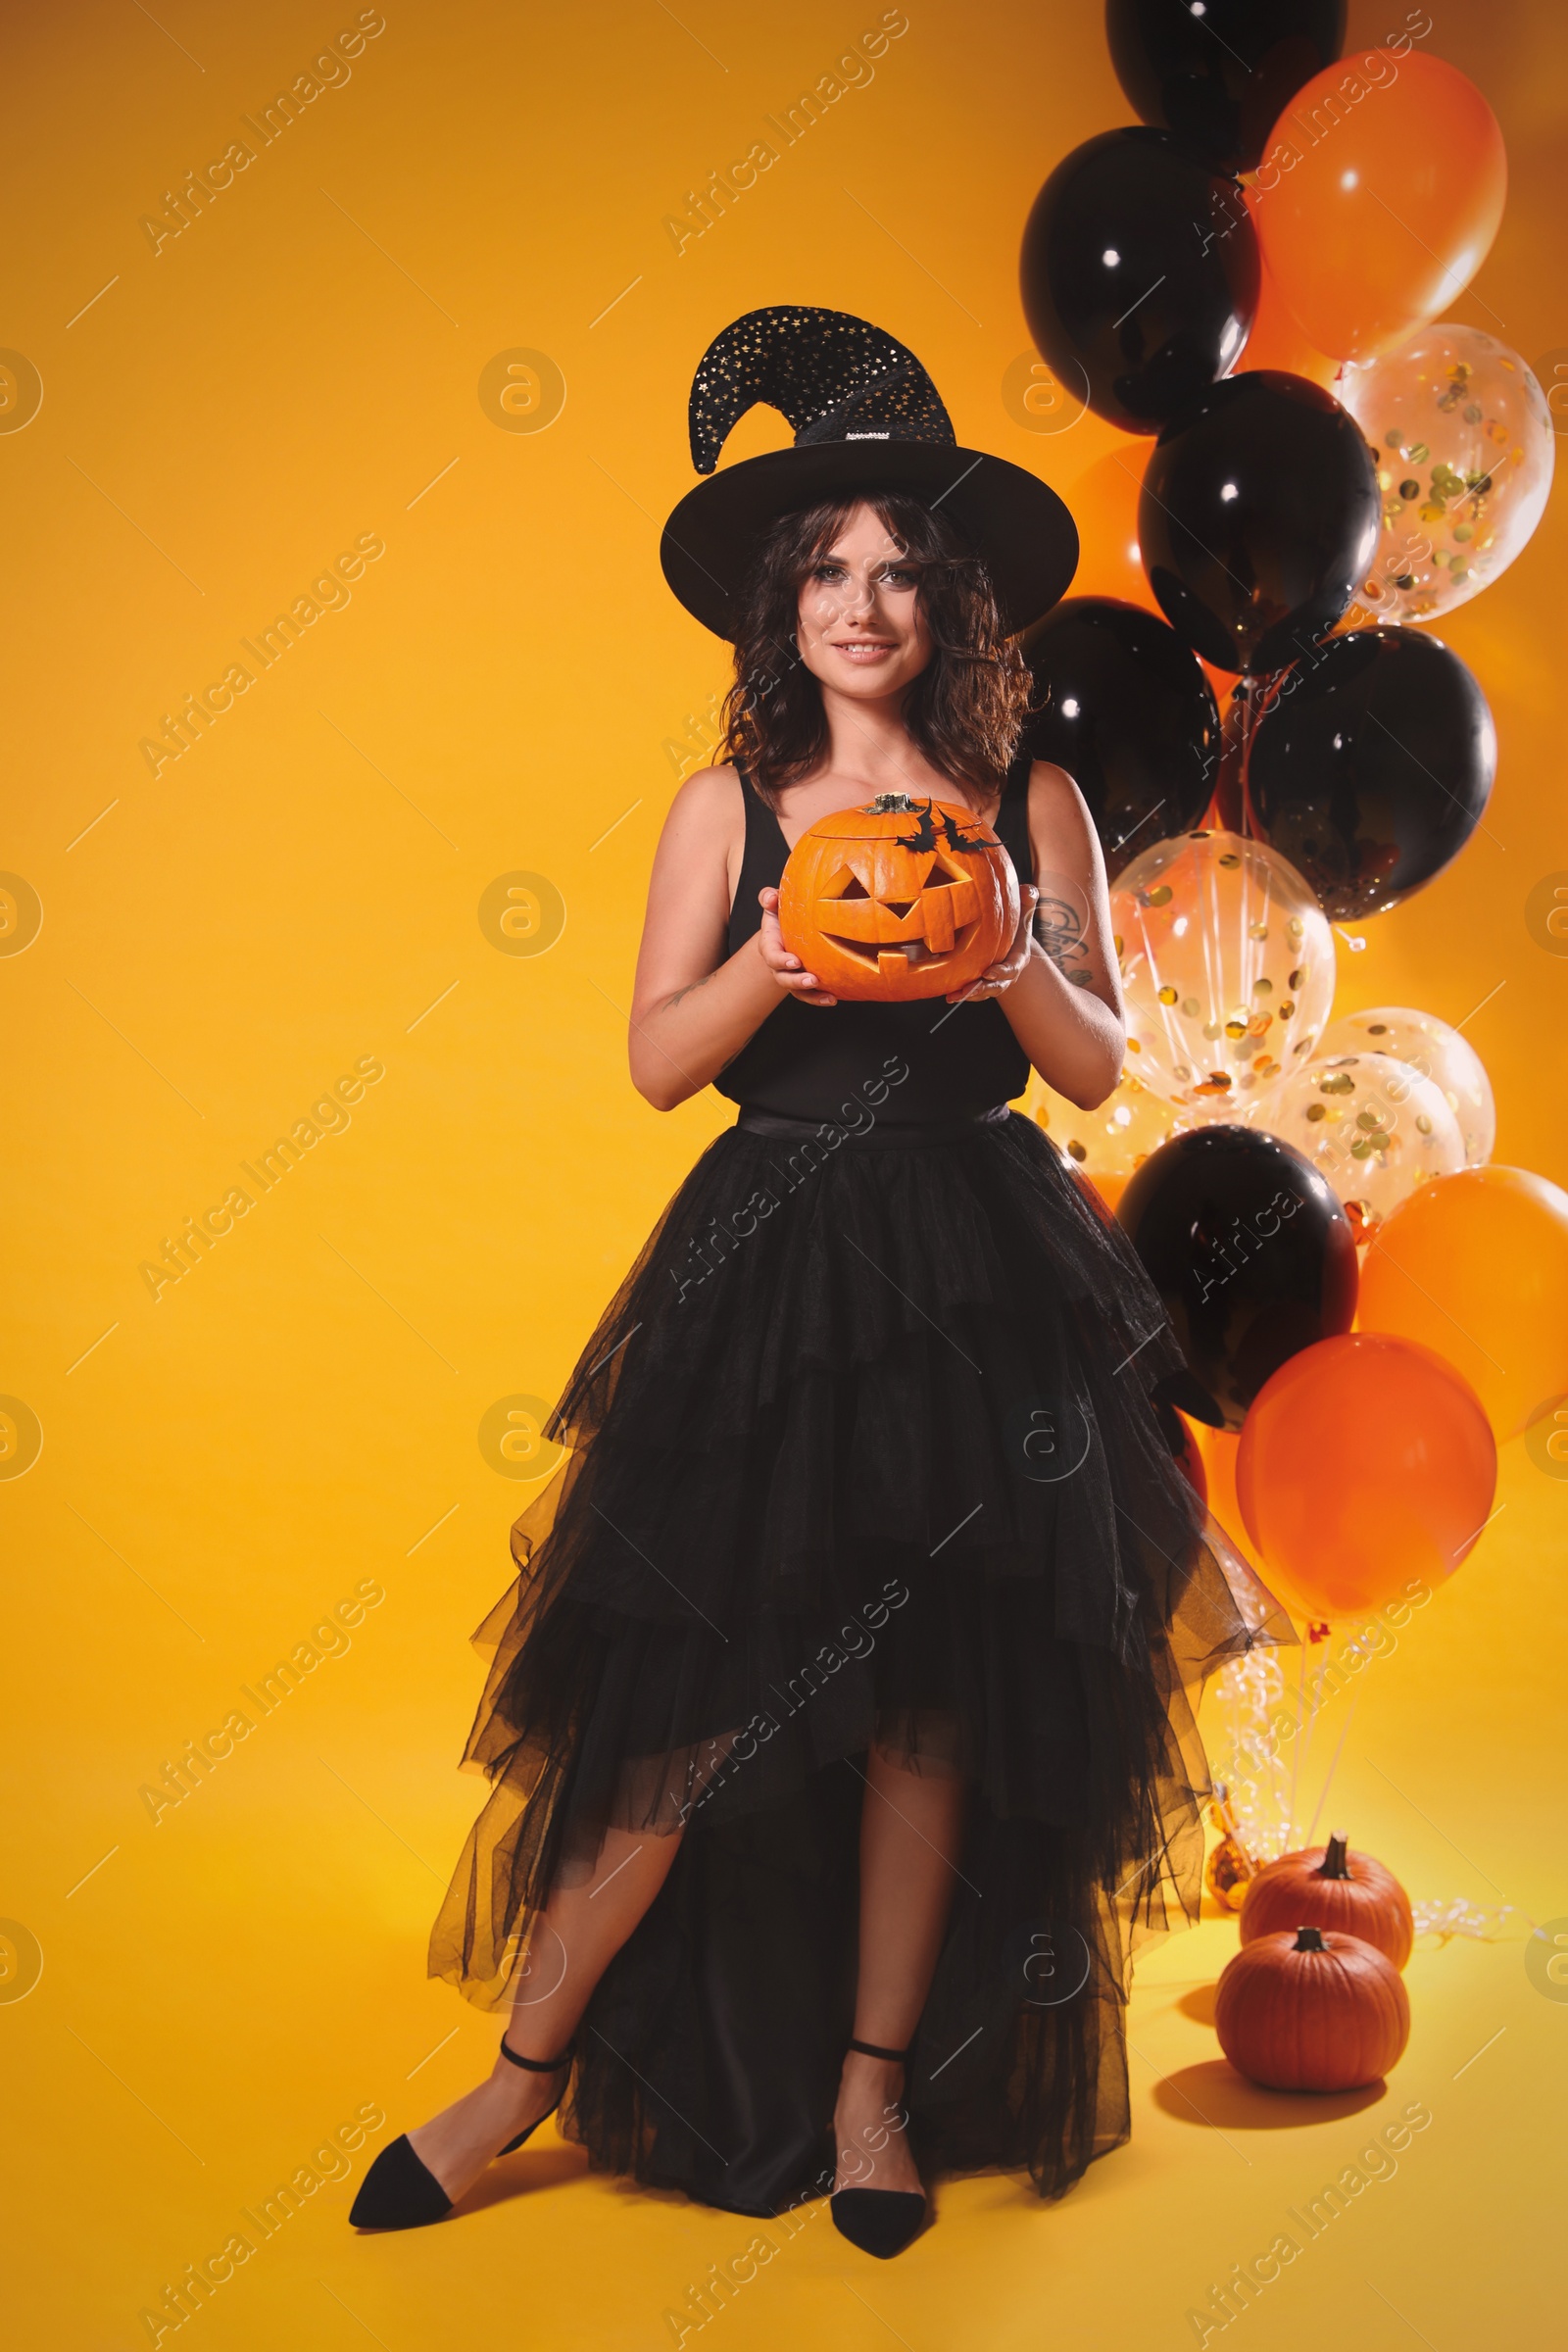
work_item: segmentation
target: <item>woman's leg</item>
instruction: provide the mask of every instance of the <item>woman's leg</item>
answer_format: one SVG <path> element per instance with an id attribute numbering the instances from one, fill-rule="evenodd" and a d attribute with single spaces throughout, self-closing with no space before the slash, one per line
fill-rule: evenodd
<path id="1" fill-rule="evenodd" d="M 553 1892 L 533 1938 L 530 1976 L 506 2018 L 504 2039 L 517 2055 L 535 2060 L 564 2051 L 606 1966 L 633 1932 L 664 1883 L 682 1835 L 656 1836 L 610 1830 L 590 1880 Z M 562 2090 L 564 2070 L 545 2076 L 509 2065 L 498 2052 L 489 2078 L 409 2135 L 416 2152 L 455 2203 L 507 2142 L 545 2112 Z"/>
<path id="2" fill-rule="evenodd" d="M 904 1767 L 875 1747 L 869 1753 L 861 1821 L 859 1940 L 855 2037 L 900 2049 L 910 2043 L 924 2007 L 943 1937 L 961 1851 L 967 1784 L 948 1768 L 930 1761 L 921 1769 Z M 864 2186 L 918 2192 L 921 2184 L 901 2122 L 904 2068 L 850 2051 L 845 2060 L 834 2120 L 838 2166 L 835 2187 Z"/>

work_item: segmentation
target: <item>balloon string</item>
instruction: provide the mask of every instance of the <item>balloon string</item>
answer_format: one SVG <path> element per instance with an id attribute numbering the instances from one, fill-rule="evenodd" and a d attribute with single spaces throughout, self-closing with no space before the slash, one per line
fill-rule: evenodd
<path id="1" fill-rule="evenodd" d="M 1279 699 L 1281 672 L 1276 671 L 1259 675 L 1243 676 L 1236 691 L 1243 701 L 1237 756 L 1237 779 L 1242 836 L 1248 839 L 1253 838 L 1249 786 L 1250 757 L 1254 736 L 1263 718 Z"/>
<path id="2" fill-rule="evenodd" d="M 1325 1645 L 1325 1655 L 1313 1677 L 1313 1695 L 1306 1717 L 1300 1744 L 1299 1767 L 1301 1782 L 1304 1789 L 1307 1765 L 1317 1714 L 1322 1706 L 1324 1687 L 1332 1660 L 1336 1637 L 1332 1630 Z M 1292 1829 L 1294 1834 L 1296 1820 L 1293 1807 Z"/>
<path id="3" fill-rule="evenodd" d="M 1299 1645 L 1299 1663 L 1298 1704 L 1297 1738 L 1293 1747 L 1292 1773 L 1287 1843 L 1294 1840 L 1297 1818 L 1297 1795 L 1305 1719 L 1305 1684 L 1308 1642 L 1303 1637 Z"/>
<path id="4" fill-rule="evenodd" d="M 1250 840 L 1251 834 L 1248 778 L 1252 735 L 1256 721 L 1256 714 L 1253 691 L 1250 690 L 1246 694 L 1242 721 L 1238 767 L 1238 786 L 1242 835 Z"/>
<path id="5" fill-rule="evenodd" d="M 1310 1845 L 1313 1833 L 1326 1801 L 1336 1774 L 1362 1687 L 1358 1681 L 1354 1690 L 1332 1761 L 1303 1843 Z"/>

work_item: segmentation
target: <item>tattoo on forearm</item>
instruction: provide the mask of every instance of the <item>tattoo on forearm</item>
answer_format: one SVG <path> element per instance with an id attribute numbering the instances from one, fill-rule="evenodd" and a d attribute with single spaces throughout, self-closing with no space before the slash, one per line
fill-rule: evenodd
<path id="1" fill-rule="evenodd" d="M 1035 932 L 1045 953 L 1066 979 L 1078 986 L 1092 985 L 1092 974 L 1088 967 L 1089 947 L 1082 916 L 1069 901 L 1043 892 L 1035 910 Z"/>
<path id="2" fill-rule="evenodd" d="M 672 994 L 666 1002 L 664 1010 L 672 1010 L 685 999 L 703 987 L 708 985 L 714 975 L 709 974 Z"/>

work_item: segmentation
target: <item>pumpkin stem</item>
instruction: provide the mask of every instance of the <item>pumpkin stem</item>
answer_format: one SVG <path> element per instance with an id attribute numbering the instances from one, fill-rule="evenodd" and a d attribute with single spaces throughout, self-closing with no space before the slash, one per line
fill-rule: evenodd
<path id="1" fill-rule="evenodd" d="M 1315 1926 L 1303 1926 L 1298 1928 L 1297 1939 L 1292 1949 L 1297 1952 L 1308 1951 L 1321 1952 L 1328 1949 L 1319 1931 Z"/>
<path id="2" fill-rule="evenodd" d="M 1314 1875 L 1333 1880 L 1348 1880 L 1351 1875 L 1348 1866 L 1348 1833 L 1332 1833 L 1322 1863 Z"/>
<path id="3" fill-rule="evenodd" d="M 866 813 L 914 813 L 921 805 L 906 793 L 885 793 L 876 796 L 866 807 Z"/>

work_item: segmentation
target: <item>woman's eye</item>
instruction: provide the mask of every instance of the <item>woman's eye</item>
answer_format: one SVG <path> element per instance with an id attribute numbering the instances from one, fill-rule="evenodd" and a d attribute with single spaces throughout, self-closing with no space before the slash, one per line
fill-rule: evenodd
<path id="1" fill-rule="evenodd" d="M 884 582 L 889 586 L 905 589 L 913 588 L 917 583 L 917 575 L 911 568 L 898 567 L 891 567 L 883 573 Z"/>

